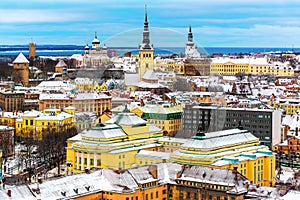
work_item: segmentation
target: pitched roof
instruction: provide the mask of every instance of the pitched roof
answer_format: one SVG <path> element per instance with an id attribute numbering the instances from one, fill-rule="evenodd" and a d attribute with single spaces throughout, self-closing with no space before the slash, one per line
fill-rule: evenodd
<path id="1" fill-rule="evenodd" d="M 137 114 L 131 113 L 119 113 L 119 114 L 113 117 L 109 120 L 104 123 L 109 124 L 111 124 L 112 123 L 120 125 L 131 126 L 135 126 L 145 124 L 148 122 L 144 120 L 136 115 Z"/>
<path id="2" fill-rule="evenodd" d="M 148 80 L 158 80 L 158 79 L 155 72 L 148 70 L 147 70 L 144 75 L 143 78 L 143 79 Z"/>
<path id="3" fill-rule="evenodd" d="M 20 64 L 21 62 L 21 64 L 25 63 L 29 63 L 29 62 L 25 56 L 24 56 L 22 52 L 20 52 L 20 53 L 17 57 L 13 62 L 13 64 Z"/>
<path id="4" fill-rule="evenodd" d="M 60 61 L 59 59 L 59 61 L 56 65 L 55 67 L 66 67 L 67 66 L 65 62 L 61 59 Z"/>
<path id="5" fill-rule="evenodd" d="M 125 84 L 128 86 L 134 86 L 140 81 L 140 77 L 139 74 L 129 74 L 125 73 L 124 80 L 125 80 Z"/>

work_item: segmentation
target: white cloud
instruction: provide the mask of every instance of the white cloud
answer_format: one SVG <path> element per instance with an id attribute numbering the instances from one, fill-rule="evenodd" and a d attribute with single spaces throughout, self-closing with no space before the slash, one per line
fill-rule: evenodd
<path id="1" fill-rule="evenodd" d="M 80 14 L 74 13 L 69 13 L 64 10 L 59 10 L 61 9 L 55 10 L 34 10 L 16 9 L 12 10 L 4 9 L 0 9 L 0 23 L 30 23 L 51 22 L 65 22 L 74 20 L 79 19 L 81 18 Z"/>

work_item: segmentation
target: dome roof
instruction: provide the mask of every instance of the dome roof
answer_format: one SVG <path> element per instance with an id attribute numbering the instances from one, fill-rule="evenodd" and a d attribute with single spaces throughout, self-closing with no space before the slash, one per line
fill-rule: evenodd
<path id="1" fill-rule="evenodd" d="M 96 38 L 98 37 L 95 37 L 92 42 L 92 44 L 100 44 L 100 41 Z"/>
<path id="2" fill-rule="evenodd" d="M 84 49 L 87 50 L 89 50 L 89 48 L 88 44 L 87 44 Z"/>

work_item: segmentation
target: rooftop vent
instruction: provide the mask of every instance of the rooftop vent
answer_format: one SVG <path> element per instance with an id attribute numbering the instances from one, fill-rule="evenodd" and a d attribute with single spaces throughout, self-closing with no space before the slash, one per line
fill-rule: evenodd
<path id="1" fill-rule="evenodd" d="M 66 196 L 66 191 L 61 191 L 61 195 L 64 196 Z"/>

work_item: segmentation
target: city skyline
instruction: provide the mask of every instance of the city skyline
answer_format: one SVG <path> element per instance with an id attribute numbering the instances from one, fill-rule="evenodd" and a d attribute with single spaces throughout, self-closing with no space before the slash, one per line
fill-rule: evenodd
<path id="1" fill-rule="evenodd" d="M 198 2 L 190 0 L 186 1 L 181 0 L 157 2 L 151 1 L 126 1 L 114 0 L 110 1 L 104 0 L 100 2 L 95 0 L 85 2 L 81 0 L 29 0 L 25 2 L 16 0 L 0 2 L 0 45 L 26 44 L 32 41 L 38 44 L 64 44 L 85 45 L 87 41 L 90 45 L 96 31 L 102 46 L 105 42 L 109 46 L 136 46 L 142 41 L 142 31 L 144 19 L 144 5 L 147 4 L 151 43 L 155 46 L 183 46 L 187 39 L 188 28 L 191 24 L 194 38 L 198 46 L 207 47 L 281 47 L 296 48 L 300 46 L 300 38 L 296 36 L 300 29 L 299 15 L 300 2 L 296 1 L 276 0 L 271 3 L 263 3 L 257 0 L 240 2 L 236 0 L 231 0 L 224 2 L 217 0 L 210 1 L 206 0 Z"/>

